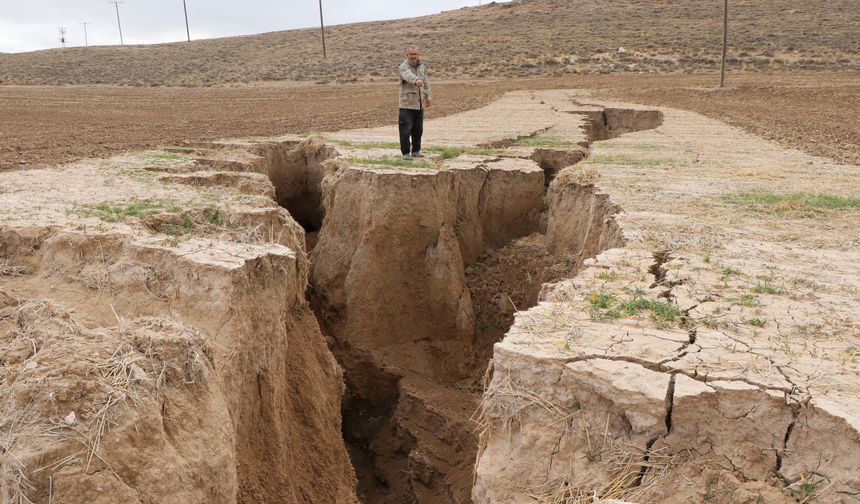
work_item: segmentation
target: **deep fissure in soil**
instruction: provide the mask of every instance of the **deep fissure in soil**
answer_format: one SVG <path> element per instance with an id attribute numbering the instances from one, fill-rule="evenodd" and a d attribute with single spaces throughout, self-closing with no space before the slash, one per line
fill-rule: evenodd
<path id="1" fill-rule="evenodd" d="M 420 230 L 429 225 L 421 215 L 396 215 L 372 244 L 337 258 L 351 265 L 334 275 L 312 273 L 308 296 L 329 346 L 344 370 L 343 433 L 356 471 L 360 498 L 366 503 L 434 502 L 469 503 L 477 445 L 472 416 L 479 401 L 492 349 L 512 325 L 515 313 L 536 305 L 542 284 L 573 276 L 583 260 L 611 247 L 623 246 L 623 237 L 613 217 L 620 209 L 591 186 L 549 184 L 558 172 L 585 159 L 591 142 L 657 126 L 663 121 L 660 112 L 609 109 L 590 113 L 585 127 L 589 143 L 576 150 L 537 149 L 532 159 L 541 166 L 540 197 L 530 203 L 533 216 L 501 242 L 464 243 L 462 228 L 469 228 L 468 216 L 458 215 L 450 227 L 447 222 L 415 257 L 425 274 L 407 278 L 387 275 L 397 267 L 398 251 L 421 239 Z M 326 255 L 343 248 L 343 244 L 313 249 L 318 240 L 339 240 L 338 233 L 376 234 L 383 227 L 357 231 L 357 223 L 323 222 L 329 210 L 338 220 L 337 199 L 350 191 L 350 184 L 385 190 L 360 193 L 351 203 L 361 208 L 362 199 L 399 198 L 402 178 L 414 176 L 393 172 L 389 175 L 357 175 L 322 184 L 327 174 L 323 162 L 337 155 L 332 147 L 307 141 L 301 144 L 279 144 L 262 147 L 263 167 L 275 186 L 277 199 L 305 228 L 313 268 L 328 269 Z M 357 289 L 379 289 L 378 281 L 388 281 L 392 292 L 412 293 L 400 316 L 432 326 L 438 322 L 446 334 L 435 335 L 432 330 L 409 346 L 409 337 L 386 333 L 384 304 L 392 300 L 383 292 L 357 313 L 347 301 L 357 303 L 344 292 Z M 493 166 L 493 162 L 473 172 L 439 174 L 449 186 L 466 187 L 470 177 L 484 176 L 475 205 L 486 208 L 486 188 Z M 365 338 L 383 340 L 379 347 L 344 335 L 344 328 L 361 327 Z M 450 315 L 443 305 L 460 294 L 455 324 L 447 327 L 443 319 Z M 448 194 L 437 186 L 433 195 L 445 194 L 460 201 L 469 197 L 468 190 Z M 466 292 L 436 293 L 451 280 Z M 434 337 L 447 338 L 452 331 L 458 333 L 450 343 L 435 345 Z M 351 283 L 350 276 L 362 267 L 368 274 Z M 422 205 L 421 198 L 404 198 L 411 205 Z M 488 225 L 503 228 L 509 224 L 501 219 Z M 368 211 L 386 211 L 365 202 Z M 399 332 L 426 328 L 400 326 Z M 397 352 L 385 351 L 386 340 Z M 430 317 L 413 316 L 426 311 Z"/>

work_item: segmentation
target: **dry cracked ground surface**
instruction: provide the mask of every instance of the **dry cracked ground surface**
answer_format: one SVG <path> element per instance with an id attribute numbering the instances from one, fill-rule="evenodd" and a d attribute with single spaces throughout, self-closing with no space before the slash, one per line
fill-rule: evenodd
<path id="1" fill-rule="evenodd" d="M 392 125 L 317 135 L 242 139 L 147 150 L 48 168 L 4 172 L 0 178 L 0 343 L 5 346 L 0 381 L 3 497 L 49 502 L 231 502 L 551 502 L 587 502 L 619 498 L 634 502 L 854 502 L 859 494 L 860 404 L 859 362 L 860 169 L 791 149 L 691 111 L 608 101 L 603 90 L 516 90 L 483 107 L 428 122 L 428 159 L 404 166 L 398 159 Z"/>

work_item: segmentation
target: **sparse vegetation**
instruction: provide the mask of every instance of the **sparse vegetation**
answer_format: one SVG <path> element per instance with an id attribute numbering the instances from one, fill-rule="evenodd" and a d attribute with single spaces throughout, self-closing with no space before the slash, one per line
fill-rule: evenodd
<path id="1" fill-rule="evenodd" d="M 637 289 L 632 291 L 627 299 L 620 301 L 614 294 L 600 293 L 592 293 L 586 300 L 588 305 L 590 318 L 598 320 L 617 319 L 619 318 L 639 316 L 646 312 L 658 328 L 666 328 L 675 325 L 680 321 L 681 313 L 678 307 L 671 303 L 648 298 L 643 290 Z"/>
<path id="2" fill-rule="evenodd" d="M 165 223 L 158 226 L 157 231 L 173 236 L 183 236 L 192 233 L 196 227 L 196 225 L 191 215 L 185 212 L 182 216 L 180 223 Z"/>
<path id="3" fill-rule="evenodd" d="M 758 283 L 751 289 L 753 293 L 762 294 L 779 295 L 786 294 L 785 290 L 780 288 L 774 287 L 767 282 L 762 283 Z"/>
<path id="4" fill-rule="evenodd" d="M 356 142 L 335 140 L 334 142 L 338 145 L 355 149 L 394 149 L 399 150 L 401 145 L 397 142 Z"/>
<path id="5" fill-rule="evenodd" d="M 671 326 L 676 324 L 680 318 L 681 313 L 677 306 L 673 304 L 661 301 L 650 299 L 646 297 L 644 291 L 637 289 L 627 301 L 621 303 L 620 308 L 625 316 L 637 315 L 644 311 L 649 312 L 651 319 L 655 322 L 658 327 L 663 328 Z"/>
<path id="6" fill-rule="evenodd" d="M 723 196 L 723 201 L 751 211 L 778 214 L 797 214 L 808 217 L 813 217 L 827 211 L 860 211 L 860 198 L 854 197 L 846 197 L 824 194 L 815 194 L 803 192 L 798 192 L 786 194 L 781 194 L 765 191 L 751 191 Z"/>
<path id="7" fill-rule="evenodd" d="M 674 166 L 676 162 L 670 159 L 644 158 L 616 154 L 614 155 L 593 155 L 587 158 L 585 162 L 593 164 L 600 164 L 634 166 Z"/>
<path id="8" fill-rule="evenodd" d="M 737 298 L 730 298 L 729 301 L 733 302 L 741 306 L 754 308 L 755 307 L 759 307 L 761 304 L 759 300 L 756 296 L 749 294 L 744 294 Z"/>
<path id="9" fill-rule="evenodd" d="M 589 307 L 589 314 L 591 318 L 599 320 L 604 319 L 616 319 L 621 317 L 620 312 L 616 309 L 612 308 L 617 304 L 617 299 L 614 294 L 598 293 L 592 293 L 586 300 Z"/>
<path id="10" fill-rule="evenodd" d="M 434 169 L 439 168 L 432 163 L 425 161 L 410 161 L 399 158 L 363 158 L 349 157 L 342 160 L 346 162 L 384 168 L 396 168 L 415 169 L 419 168 Z"/>
<path id="11" fill-rule="evenodd" d="M 438 154 L 442 160 L 455 158 L 461 155 L 465 152 L 465 149 L 454 147 L 431 147 L 424 149 L 424 152 Z"/>
<path id="12" fill-rule="evenodd" d="M 167 160 L 174 160 L 187 159 L 189 155 L 180 153 L 159 151 L 155 152 L 151 152 L 147 153 L 148 156 L 156 159 Z"/>
<path id="13" fill-rule="evenodd" d="M 164 151 L 171 150 L 175 150 L 191 152 L 198 150 L 198 147 L 188 146 L 166 145 L 168 146 L 162 146 L 157 149 Z"/>
<path id="14" fill-rule="evenodd" d="M 631 143 L 611 141 L 605 141 L 600 144 L 604 147 L 606 147 L 635 150 L 652 151 L 659 150 L 660 146 L 655 144 L 645 143 Z"/>
<path id="15" fill-rule="evenodd" d="M 149 200 L 144 200 L 131 203 L 124 206 L 114 206 L 108 203 L 103 203 L 93 206 L 85 207 L 77 212 L 83 215 L 95 217 L 107 222 L 120 222 L 129 217 L 141 218 L 161 213 L 181 213 L 182 209 L 174 204 L 162 202 L 157 202 Z"/>
<path id="16" fill-rule="evenodd" d="M 522 138 L 517 141 L 517 145 L 529 147 L 550 148 L 559 148 L 570 147 L 576 145 L 575 143 L 563 139 L 550 137 L 525 137 L 527 138 Z"/>
<path id="17" fill-rule="evenodd" d="M 766 321 L 763 319 L 757 317 L 753 317 L 753 318 L 746 319 L 743 321 L 747 324 L 752 325 L 758 327 L 763 327 L 766 325 Z"/>
<path id="18" fill-rule="evenodd" d="M 609 281 L 617 279 L 618 275 L 616 274 L 618 273 L 613 270 L 605 270 L 597 274 L 597 278 Z"/>

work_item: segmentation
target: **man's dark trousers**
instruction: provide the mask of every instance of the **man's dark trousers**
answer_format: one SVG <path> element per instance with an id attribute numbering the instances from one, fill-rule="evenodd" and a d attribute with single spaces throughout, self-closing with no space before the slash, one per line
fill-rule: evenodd
<path id="1" fill-rule="evenodd" d="M 401 152 L 405 155 L 412 153 L 420 152 L 421 148 L 421 139 L 423 132 L 423 127 L 424 109 L 416 110 L 399 108 L 399 125 Z M 411 151 L 410 148 L 410 137 L 411 139 Z"/>

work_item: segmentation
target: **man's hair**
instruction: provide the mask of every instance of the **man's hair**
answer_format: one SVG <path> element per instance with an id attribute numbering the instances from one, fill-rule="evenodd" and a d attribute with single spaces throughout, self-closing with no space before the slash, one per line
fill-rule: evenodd
<path id="1" fill-rule="evenodd" d="M 411 45 L 407 47 L 405 52 L 408 54 L 412 49 L 416 49 L 415 50 L 420 52 L 419 48 L 418 47 L 414 45 Z"/>

